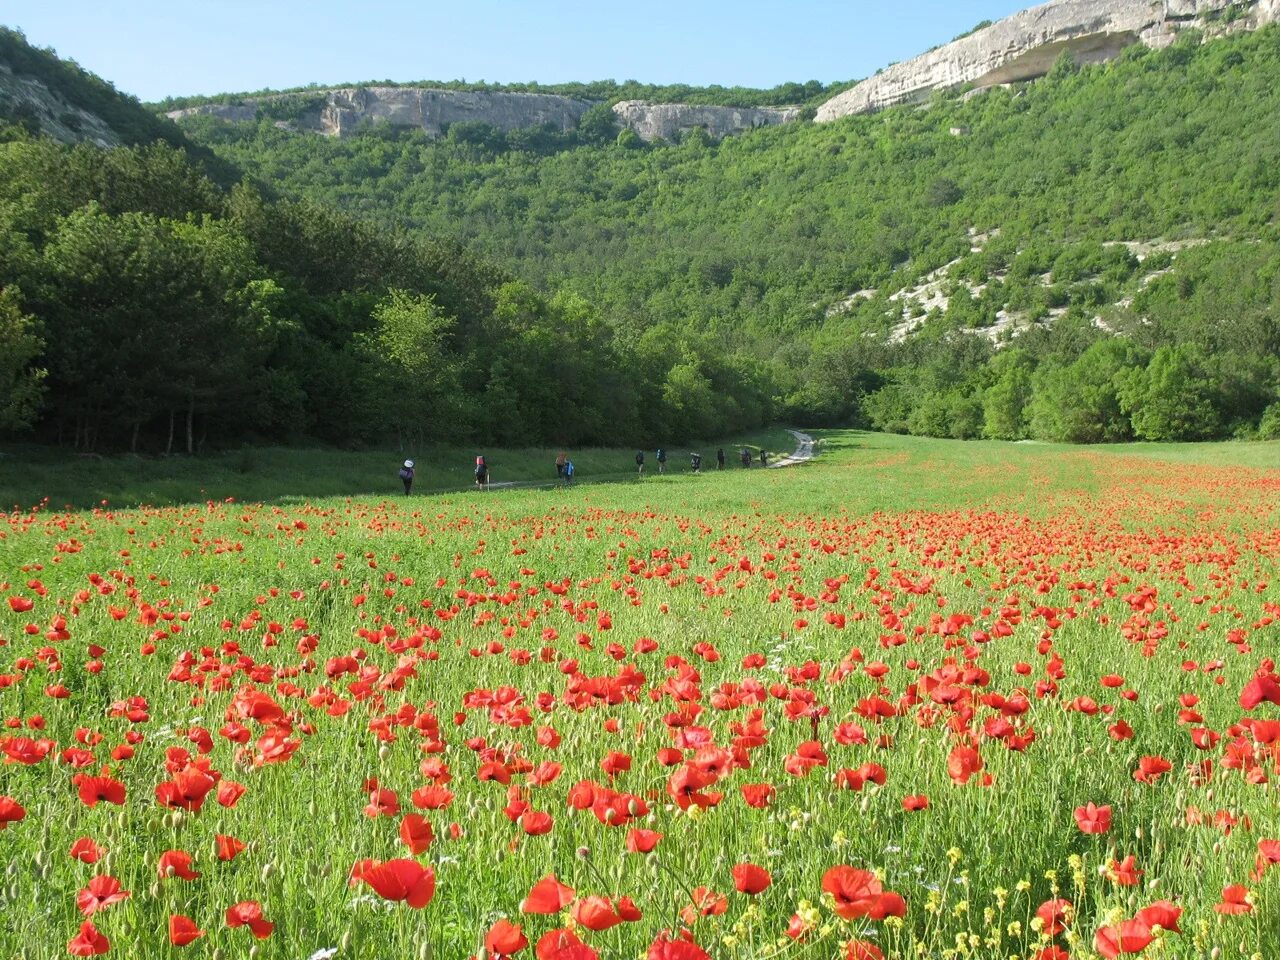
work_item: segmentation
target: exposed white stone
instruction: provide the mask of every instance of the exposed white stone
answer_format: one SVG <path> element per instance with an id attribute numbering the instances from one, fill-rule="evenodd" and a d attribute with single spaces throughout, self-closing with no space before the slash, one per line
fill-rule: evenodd
<path id="1" fill-rule="evenodd" d="M 984 88 L 1042 77 L 1065 51 L 1081 64 L 1101 62 L 1113 57 L 1129 45 L 1139 41 L 1153 47 L 1167 46 L 1185 27 L 1208 27 L 1214 34 L 1250 30 L 1280 20 L 1280 0 L 1056 0 L 1019 13 L 913 59 L 891 66 L 819 106 L 816 119 L 821 122 L 927 98 L 932 92 L 969 84 Z M 1210 19 L 1233 7 L 1244 7 L 1243 16 L 1220 26 Z"/>

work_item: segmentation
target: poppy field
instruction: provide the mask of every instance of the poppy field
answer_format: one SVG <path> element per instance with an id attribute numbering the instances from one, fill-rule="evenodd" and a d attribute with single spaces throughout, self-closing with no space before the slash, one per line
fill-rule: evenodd
<path id="1" fill-rule="evenodd" d="M 1280 692 L 1280 467 L 1233 465 L 1230 452 L 1169 456 L 835 435 L 817 462 L 794 470 L 710 474 L 565 490 L 255 504 L 224 500 L 161 508 L 10 511 L 0 523 L 0 837 L 6 856 L 0 887 L 0 957 L 534 958 L 538 960 L 756 958 L 1270 958 L 1280 956 Z"/>

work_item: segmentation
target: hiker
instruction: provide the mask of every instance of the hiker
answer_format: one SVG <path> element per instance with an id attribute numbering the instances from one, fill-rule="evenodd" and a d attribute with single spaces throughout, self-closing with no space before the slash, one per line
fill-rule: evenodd
<path id="1" fill-rule="evenodd" d="M 658 448 L 656 452 L 656 458 L 660 475 L 665 473 L 665 465 L 667 461 L 667 454 L 663 448 Z"/>
<path id="2" fill-rule="evenodd" d="M 399 476 L 403 483 L 405 496 L 410 495 L 411 490 L 414 478 L 414 470 L 415 464 L 413 460 L 405 460 L 402 467 L 399 472 Z"/>
<path id="3" fill-rule="evenodd" d="M 572 460 L 566 460 L 564 467 L 563 475 L 566 486 L 571 485 L 575 472 L 575 468 Z"/>
<path id="4" fill-rule="evenodd" d="M 765 449 L 762 448 L 760 451 L 760 463 L 762 467 L 768 467 L 768 455 Z"/>
<path id="5" fill-rule="evenodd" d="M 748 469 L 751 465 L 752 457 L 747 447 L 743 447 L 740 454 L 740 459 L 743 467 Z"/>
<path id="6" fill-rule="evenodd" d="M 700 472 L 701 461 L 702 459 L 700 453 L 694 452 L 691 455 L 691 471 L 696 474 Z"/>
<path id="7" fill-rule="evenodd" d="M 726 458 L 723 448 L 718 448 L 716 456 L 717 460 L 717 469 L 722 470 L 725 468 Z"/>
<path id="8" fill-rule="evenodd" d="M 555 461 L 556 470 L 558 479 L 562 479 L 564 478 L 567 459 L 566 453 L 562 450 L 558 454 Z"/>
<path id="9" fill-rule="evenodd" d="M 638 469 L 638 475 L 642 477 L 644 470 L 645 455 L 642 450 L 637 452 L 635 459 Z"/>
<path id="10" fill-rule="evenodd" d="M 487 488 L 489 477 L 487 464 L 483 455 L 476 456 L 474 472 L 476 484 L 479 489 L 483 490 Z"/>

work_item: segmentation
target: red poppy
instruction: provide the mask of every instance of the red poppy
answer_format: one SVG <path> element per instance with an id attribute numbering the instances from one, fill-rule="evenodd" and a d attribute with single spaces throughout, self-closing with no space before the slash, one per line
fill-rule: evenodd
<path id="1" fill-rule="evenodd" d="M 1180 933 L 1178 922 L 1183 909 L 1169 901 L 1159 901 L 1140 910 L 1136 913 L 1136 918 L 1152 927 L 1158 926 L 1162 929 Z"/>
<path id="2" fill-rule="evenodd" d="M 1087 834 L 1102 834 L 1109 831 L 1111 824 L 1111 809 L 1110 805 L 1098 806 L 1091 802 L 1086 805 L 1075 809 L 1074 814 L 1079 830 Z"/>
<path id="3" fill-rule="evenodd" d="M 91 808 L 103 801 L 117 805 L 124 805 L 126 798 L 126 789 L 124 784 L 109 776 L 82 776 L 78 778 L 77 783 L 79 798 L 84 805 Z"/>
<path id="4" fill-rule="evenodd" d="M 1115 926 L 1103 927 L 1096 931 L 1094 944 L 1095 950 L 1107 960 L 1113 960 L 1123 953 L 1138 954 L 1152 942 L 1153 936 L 1149 925 L 1139 919 L 1130 919 Z"/>
<path id="5" fill-rule="evenodd" d="M 592 895 L 576 901 L 571 912 L 575 922 L 588 929 L 597 932 L 607 930 L 622 922 L 622 917 L 618 914 L 610 898 L 597 895 Z"/>
<path id="6" fill-rule="evenodd" d="M 92 878 L 86 887 L 80 890 L 77 896 L 77 907 L 87 918 L 98 911 L 129 898 L 130 892 L 121 890 L 120 882 L 115 877 L 100 875 Z"/>
<path id="7" fill-rule="evenodd" d="M 525 833 L 530 836 L 537 836 L 545 834 L 552 830 L 554 823 L 550 814 L 540 811 L 528 810 L 520 816 L 520 826 Z"/>
<path id="8" fill-rule="evenodd" d="M 492 955 L 508 956 L 523 950 L 528 946 L 529 942 L 523 933 L 519 925 L 513 925 L 505 918 L 500 918 L 490 929 L 486 935 L 484 941 L 485 949 Z"/>
<path id="9" fill-rule="evenodd" d="M 554 874 L 549 874 L 534 885 L 529 894 L 521 904 L 521 911 L 530 914 L 556 914 L 574 900 L 575 890 L 559 882 Z"/>
<path id="10" fill-rule="evenodd" d="M 869 917 L 874 920 L 880 920 L 887 916 L 906 916 L 906 903 L 898 893 L 883 892 L 880 881 L 871 872 L 847 866 L 838 866 L 827 870 L 822 879 L 822 889 L 833 896 L 835 912 L 842 918 L 848 920 Z"/>
<path id="11" fill-rule="evenodd" d="M 912 812 L 921 811 L 927 809 L 929 804 L 928 797 L 923 794 L 905 796 L 902 801 L 902 806 L 905 811 Z"/>
<path id="12" fill-rule="evenodd" d="M 855 939 L 846 944 L 845 960 L 885 960 L 884 955 L 878 946 L 864 940 Z"/>
<path id="13" fill-rule="evenodd" d="M 360 878 L 370 886 L 379 896 L 392 901 L 405 901 L 411 908 L 421 909 L 429 904 L 435 893 L 435 876 L 433 868 L 423 866 L 416 861 L 407 859 L 393 859 L 381 864 L 376 863 L 364 870 Z"/>
<path id="14" fill-rule="evenodd" d="M 767 889 L 771 883 L 772 879 L 768 870 L 751 863 L 744 863 L 733 866 L 732 871 L 735 888 L 741 893 L 753 896 L 757 895 Z"/>
<path id="15" fill-rule="evenodd" d="M 23 819 L 26 815 L 26 809 L 10 796 L 0 796 L 0 830 L 4 830 L 9 824 Z"/>
<path id="16" fill-rule="evenodd" d="M 228 908 L 226 912 L 226 922 L 228 927 L 235 928 L 242 926 L 248 926 L 254 937 L 258 939 L 265 939 L 270 936 L 274 928 L 274 923 L 266 920 L 263 916 L 262 906 L 256 901 L 242 901 Z"/>
<path id="17" fill-rule="evenodd" d="M 85 957 L 103 954 L 110 950 L 110 944 L 107 938 L 99 932 L 90 920 L 86 920 L 81 924 L 78 934 L 69 941 L 67 949 L 72 956 Z"/>
<path id="18" fill-rule="evenodd" d="M 1043 923 L 1043 932 L 1048 936 L 1052 937 L 1062 932 L 1073 922 L 1074 910 L 1071 902 L 1064 899 L 1053 899 L 1044 901 L 1036 911 L 1036 915 Z"/>
<path id="19" fill-rule="evenodd" d="M 740 787 L 741 794 L 748 806 L 760 809 L 768 807 L 772 801 L 776 791 L 772 785 L 765 783 L 758 784 L 745 784 Z"/>
<path id="20" fill-rule="evenodd" d="M 168 808 L 195 811 L 200 810 L 208 793 L 214 788 L 216 781 L 202 770 L 195 767 L 189 767 L 174 774 L 171 780 L 159 784 L 155 789 L 155 795 L 158 803 Z"/>
<path id="21" fill-rule="evenodd" d="M 535 950 L 536 960 L 598 960 L 598 953 L 581 941 L 572 930 L 557 928 L 546 933 L 538 940 Z"/>
<path id="22" fill-rule="evenodd" d="M 168 933 L 170 942 L 175 946 L 185 946 L 205 935 L 203 931 L 199 930 L 195 922 L 187 916 L 176 914 L 170 916 L 168 922 Z"/>
<path id="23" fill-rule="evenodd" d="M 199 878 L 201 874 L 190 869 L 194 858 L 188 853 L 181 850 L 169 850 L 162 854 L 158 863 L 158 874 L 161 879 L 175 877 L 185 880 L 194 880 Z"/>
<path id="24" fill-rule="evenodd" d="M 652 830 L 633 828 L 628 832 L 625 843 L 628 852 L 646 854 L 652 851 L 662 838 L 663 834 Z"/>
<path id="25" fill-rule="evenodd" d="M 402 841 L 409 849 L 412 854 L 418 855 L 426 851 L 434 840 L 434 834 L 430 823 L 422 815 L 411 813 L 402 818 L 399 834 Z"/>
<path id="26" fill-rule="evenodd" d="M 1121 886 L 1133 886 L 1139 883 L 1139 879 L 1144 872 L 1136 867 L 1136 857 L 1130 853 L 1123 861 L 1110 860 L 1107 870 L 1107 874 L 1113 882 Z"/>
<path id="27" fill-rule="evenodd" d="M 646 960 L 711 960 L 709 954 L 694 942 L 691 934 L 686 931 L 676 938 L 672 940 L 670 932 L 664 930 L 651 945 L 646 956 Z"/>
<path id="28" fill-rule="evenodd" d="M 246 844 L 233 836 L 221 834 L 215 834 L 215 841 L 218 859 L 222 861 L 231 861 L 246 848 Z"/>
<path id="29" fill-rule="evenodd" d="M 1230 885 L 1224 888 L 1222 895 L 1222 901 L 1215 906 L 1215 911 L 1222 914 L 1232 915 L 1250 913 L 1253 908 L 1249 899 L 1250 891 L 1242 885 Z"/>
<path id="30" fill-rule="evenodd" d="M 68 853 L 71 858 L 87 864 L 94 864 L 102 857 L 105 852 L 91 837 L 79 837 L 72 845 Z"/>

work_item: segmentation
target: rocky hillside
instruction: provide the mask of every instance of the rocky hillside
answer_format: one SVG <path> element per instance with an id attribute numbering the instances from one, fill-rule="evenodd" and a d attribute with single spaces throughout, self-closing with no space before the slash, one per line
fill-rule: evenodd
<path id="1" fill-rule="evenodd" d="M 933 92 L 971 84 L 978 90 L 1042 77 L 1065 52 L 1081 65 L 1106 61 L 1137 41 L 1156 49 L 1170 45 L 1180 32 L 1192 27 L 1216 35 L 1255 29 L 1280 19 L 1280 0 L 1056 0 L 1014 15 L 911 60 L 893 65 L 828 101 L 817 110 L 817 121 L 829 121 L 902 103 L 923 100 Z"/>
<path id="2" fill-rule="evenodd" d="M 283 94 L 259 99 L 247 98 L 234 103 L 211 103 L 169 111 L 166 115 L 176 121 L 193 116 L 211 116 L 232 123 L 255 121 L 260 114 L 275 118 L 282 127 L 334 136 L 348 136 L 382 122 L 394 127 L 418 129 L 433 137 L 441 136 L 450 124 L 475 121 L 505 131 L 548 125 L 570 131 L 596 102 L 551 94 L 457 90 L 426 87 L 361 86 L 312 92 Z M 684 104 L 658 104 L 629 99 L 612 107 L 616 122 L 647 141 L 674 139 L 695 128 L 715 139 L 795 119 L 800 114 L 798 108 L 742 107 Z"/>

